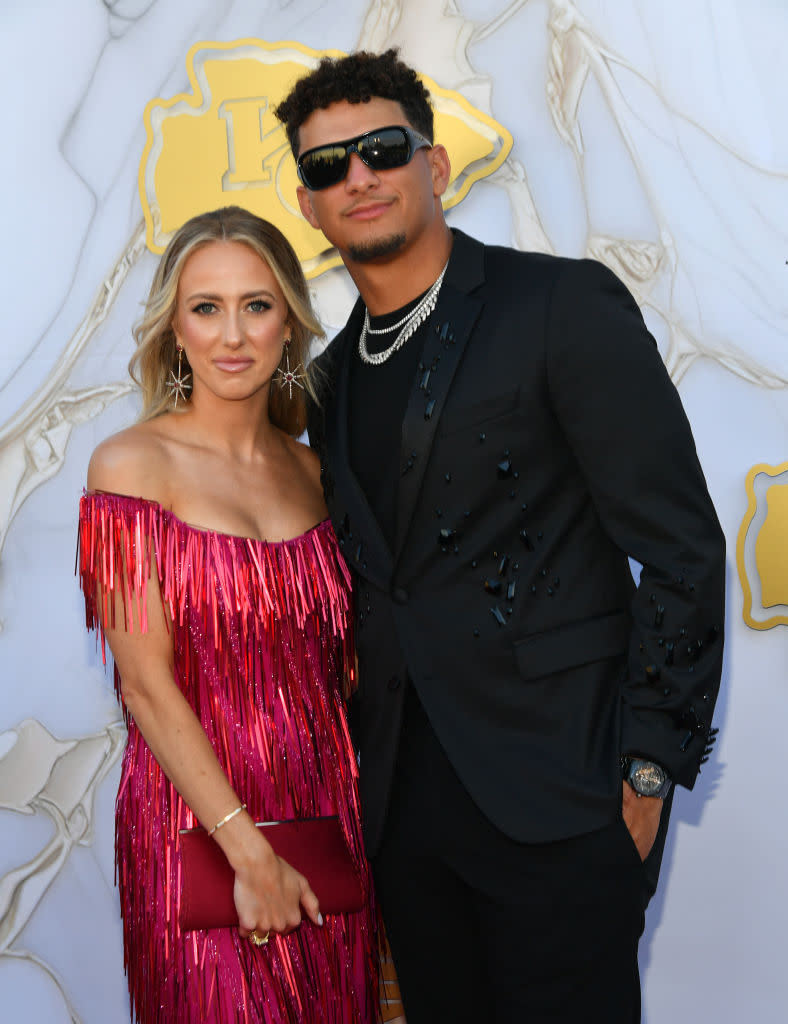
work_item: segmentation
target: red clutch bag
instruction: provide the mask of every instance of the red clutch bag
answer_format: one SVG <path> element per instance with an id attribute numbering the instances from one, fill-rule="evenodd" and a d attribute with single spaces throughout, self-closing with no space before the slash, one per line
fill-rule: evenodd
<path id="1" fill-rule="evenodd" d="M 364 906 L 364 895 L 360 879 L 336 815 L 304 819 L 256 823 L 277 855 L 306 877 L 318 898 L 322 914 L 356 912 Z M 182 931 L 237 926 L 239 922 L 233 898 L 234 872 L 218 844 L 201 828 L 180 830 L 181 858 L 181 891 L 179 922 Z"/>

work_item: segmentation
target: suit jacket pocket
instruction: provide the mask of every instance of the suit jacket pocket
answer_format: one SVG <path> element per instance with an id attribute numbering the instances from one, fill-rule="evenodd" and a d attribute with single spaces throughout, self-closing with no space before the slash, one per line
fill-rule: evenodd
<path id="1" fill-rule="evenodd" d="M 520 674 L 526 679 L 534 679 L 604 659 L 623 655 L 627 652 L 632 620 L 627 612 L 617 611 L 593 618 L 581 620 L 526 637 L 513 645 Z"/>
<path id="2" fill-rule="evenodd" d="M 478 426 L 487 422 L 508 415 L 517 409 L 520 392 L 519 387 L 503 394 L 495 394 L 466 403 L 449 400 L 441 418 L 440 435 L 445 437 L 464 429 Z"/>

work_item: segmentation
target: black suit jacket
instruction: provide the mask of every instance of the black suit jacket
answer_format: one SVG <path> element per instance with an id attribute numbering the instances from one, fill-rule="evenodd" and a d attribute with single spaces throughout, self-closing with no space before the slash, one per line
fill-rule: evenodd
<path id="1" fill-rule="evenodd" d="M 707 746 L 721 669 L 724 586 L 724 543 L 681 404 L 632 296 L 604 265 L 489 247 L 458 232 L 403 423 L 395 550 L 386 543 L 349 464 L 347 386 L 363 313 L 361 302 L 319 361 L 324 383 L 320 408 L 310 410 L 310 440 L 321 451 L 327 506 L 356 582 L 359 683 L 354 713 L 367 850 L 374 855 L 380 839 L 400 728 L 404 680 L 409 676 L 457 773 L 480 808 L 501 830 L 519 841 L 546 842 L 602 827 L 621 813 L 620 753 L 637 752 L 661 763 L 677 782 L 691 788 Z M 643 564 L 639 588 L 633 582 L 627 555 Z"/>

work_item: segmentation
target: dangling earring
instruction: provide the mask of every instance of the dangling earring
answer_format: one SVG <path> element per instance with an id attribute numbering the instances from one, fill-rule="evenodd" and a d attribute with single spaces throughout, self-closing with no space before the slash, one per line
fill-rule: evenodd
<path id="1" fill-rule="evenodd" d="M 174 408 L 177 408 L 178 397 L 185 402 L 192 389 L 192 384 L 191 382 L 192 374 L 187 370 L 184 375 L 182 364 L 183 356 L 183 346 L 178 342 L 176 345 L 178 357 L 177 373 L 171 369 L 169 375 L 166 385 L 170 389 L 170 394 L 175 396 Z"/>
<path id="2" fill-rule="evenodd" d="M 289 399 L 293 398 L 292 387 L 294 384 L 303 390 L 304 388 L 300 381 L 304 375 L 298 372 L 301 368 L 300 362 L 295 369 L 291 370 L 289 362 L 289 347 L 292 339 L 288 336 L 284 341 L 284 353 L 286 365 L 284 369 L 280 366 L 275 373 L 279 375 L 280 386 L 283 390 L 286 386 L 289 388 Z"/>

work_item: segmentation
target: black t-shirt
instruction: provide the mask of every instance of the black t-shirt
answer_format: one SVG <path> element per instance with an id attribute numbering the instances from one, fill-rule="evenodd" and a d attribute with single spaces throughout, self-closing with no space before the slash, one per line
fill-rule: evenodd
<path id="1" fill-rule="evenodd" d="M 351 464 L 386 539 L 393 550 L 396 534 L 396 505 L 398 482 L 404 467 L 400 450 L 402 425 L 411 389 L 415 381 L 426 334 L 431 322 L 429 317 L 401 347 L 380 365 L 369 365 L 361 360 L 356 339 L 351 359 L 349 382 L 349 443 Z M 400 320 L 422 300 L 423 294 L 402 308 L 380 317 L 369 318 L 372 329 L 382 329 Z M 389 348 L 400 329 L 380 335 L 367 335 L 366 346 L 371 355 Z"/>

